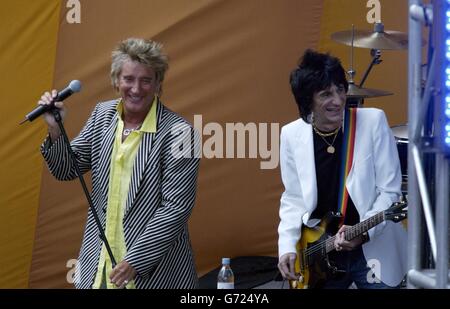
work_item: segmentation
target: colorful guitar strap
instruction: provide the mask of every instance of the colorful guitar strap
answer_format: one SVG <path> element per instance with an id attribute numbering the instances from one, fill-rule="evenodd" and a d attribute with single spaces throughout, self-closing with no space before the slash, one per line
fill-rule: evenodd
<path id="1" fill-rule="evenodd" d="M 350 171 L 353 161 L 354 147 L 356 128 L 357 112 L 357 108 L 345 108 L 344 121 L 343 142 L 341 152 L 340 182 L 339 192 L 338 199 L 338 212 L 340 212 L 342 216 L 340 226 L 343 224 L 347 207 L 348 201 L 348 192 L 346 186 L 346 181 Z"/>

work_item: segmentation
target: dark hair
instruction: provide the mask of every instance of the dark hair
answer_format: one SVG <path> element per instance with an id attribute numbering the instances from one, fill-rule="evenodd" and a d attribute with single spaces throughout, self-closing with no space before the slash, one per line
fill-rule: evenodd
<path id="1" fill-rule="evenodd" d="M 339 59 L 328 54 L 319 53 L 312 50 L 308 49 L 300 59 L 297 68 L 292 71 L 290 75 L 290 79 L 291 89 L 299 109 L 300 116 L 308 123 L 307 117 L 311 114 L 313 102 L 313 95 L 318 92 L 328 88 L 333 84 L 337 86 L 342 85 L 347 92 L 348 88 L 348 84 L 345 71 Z"/>

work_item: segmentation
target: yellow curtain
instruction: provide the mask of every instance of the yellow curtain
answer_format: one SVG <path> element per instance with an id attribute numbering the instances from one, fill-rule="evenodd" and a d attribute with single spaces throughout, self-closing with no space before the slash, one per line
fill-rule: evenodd
<path id="1" fill-rule="evenodd" d="M 2 1 L 0 13 L 0 55 L 1 81 L 0 102 L 2 110 L 0 114 L 2 127 L 0 131 L 0 247 L 0 288 L 27 288 L 34 240 L 41 178 L 42 162 L 38 149 L 40 141 L 45 134 L 43 123 L 38 120 L 31 124 L 18 125 L 25 115 L 34 108 L 43 90 L 51 88 L 54 68 L 60 1 L 50 0 L 17 0 L 13 1 Z"/>

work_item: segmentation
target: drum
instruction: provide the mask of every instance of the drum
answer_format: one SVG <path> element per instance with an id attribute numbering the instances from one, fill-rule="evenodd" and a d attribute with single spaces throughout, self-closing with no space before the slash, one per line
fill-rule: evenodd
<path id="1" fill-rule="evenodd" d="M 403 180 L 407 180 L 408 174 L 407 166 L 408 154 L 408 126 L 406 125 L 398 125 L 400 126 L 395 126 L 391 128 L 393 134 L 395 138 L 397 146 L 400 162 L 401 167 L 401 171 Z"/>

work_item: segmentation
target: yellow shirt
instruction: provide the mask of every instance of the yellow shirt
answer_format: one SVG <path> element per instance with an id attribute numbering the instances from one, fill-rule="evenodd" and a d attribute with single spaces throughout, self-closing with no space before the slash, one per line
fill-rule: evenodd
<path id="1" fill-rule="evenodd" d="M 123 260 L 127 252 L 125 243 L 123 227 L 123 219 L 133 168 L 134 162 L 142 137 L 143 132 L 156 132 L 156 107 L 158 103 L 156 96 L 149 111 L 140 129 L 131 132 L 122 144 L 122 133 L 124 126 L 122 118 L 123 104 L 121 100 L 117 106 L 118 116 L 118 122 L 111 158 L 108 197 L 108 202 L 106 218 L 106 229 L 105 233 L 109 243 L 116 262 L 119 263 Z M 106 267 L 106 288 L 111 289 L 118 288 L 111 283 L 109 277 L 112 271 L 112 264 L 106 248 L 103 244 L 100 256 L 97 273 L 94 283 L 93 288 L 100 288 L 102 283 L 104 267 Z M 130 281 L 126 287 L 129 289 L 135 289 L 134 281 Z"/>

